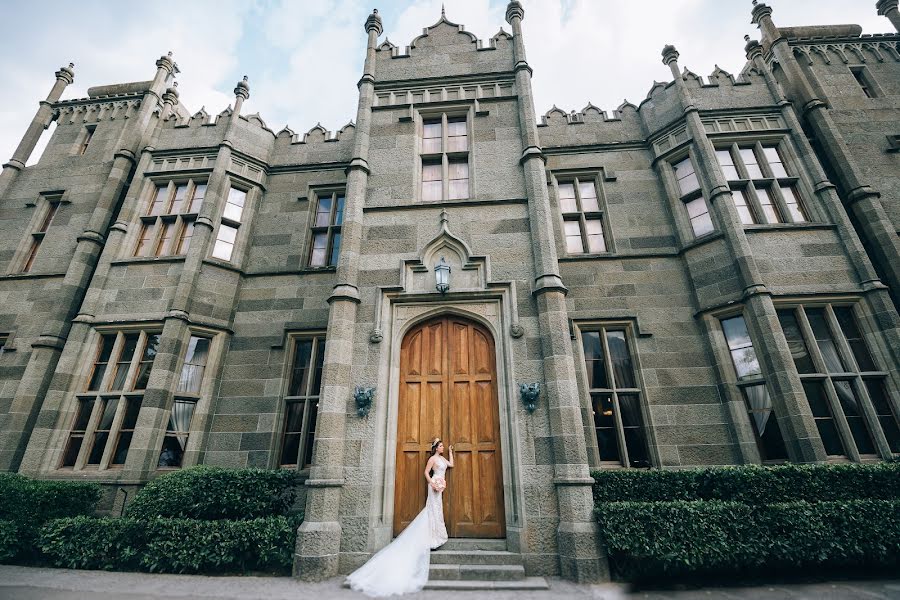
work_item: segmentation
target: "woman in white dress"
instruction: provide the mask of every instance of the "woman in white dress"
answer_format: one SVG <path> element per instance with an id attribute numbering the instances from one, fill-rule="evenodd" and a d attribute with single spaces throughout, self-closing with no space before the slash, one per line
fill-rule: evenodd
<path id="1" fill-rule="evenodd" d="M 425 466 L 424 475 L 428 483 L 426 504 L 424 508 L 394 541 L 374 555 L 368 562 L 347 577 L 347 582 L 351 588 L 373 597 L 382 597 L 419 591 L 427 583 L 430 565 L 430 551 L 443 545 L 448 539 L 443 512 L 442 495 L 446 487 L 446 469 L 454 467 L 453 446 L 449 446 L 449 461 L 443 457 L 444 445 L 440 438 L 434 438 L 431 447 L 431 456 Z"/>

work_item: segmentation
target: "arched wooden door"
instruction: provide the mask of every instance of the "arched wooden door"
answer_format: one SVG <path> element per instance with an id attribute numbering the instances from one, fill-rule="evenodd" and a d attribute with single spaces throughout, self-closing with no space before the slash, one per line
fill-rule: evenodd
<path id="1" fill-rule="evenodd" d="M 435 437 L 441 437 L 447 446 L 454 444 L 455 467 L 448 470 L 448 487 L 444 495 L 445 520 L 450 537 L 505 537 L 505 526 L 494 340 L 485 327 L 460 317 L 442 316 L 420 324 L 408 332 L 401 344 L 399 404 L 393 532 L 397 536 L 412 520 L 425 505 L 426 489 L 424 467 L 430 454 L 430 442 Z"/>

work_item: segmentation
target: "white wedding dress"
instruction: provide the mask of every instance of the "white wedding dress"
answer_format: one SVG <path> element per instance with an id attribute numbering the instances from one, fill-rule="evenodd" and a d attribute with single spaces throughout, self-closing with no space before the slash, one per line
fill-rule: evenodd
<path id="1" fill-rule="evenodd" d="M 372 597 L 383 597 L 420 591 L 428 581 L 430 563 L 430 552 L 447 542 L 448 537 L 443 515 L 442 494 L 428 485 L 426 505 L 410 524 L 388 545 L 375 554 L 368 562 L 348 576 L 346 581 L 351 588 Z M 445 475 L 449 462 L 439 455 L 434 466 L 432 479 L 445 481 Z"/>

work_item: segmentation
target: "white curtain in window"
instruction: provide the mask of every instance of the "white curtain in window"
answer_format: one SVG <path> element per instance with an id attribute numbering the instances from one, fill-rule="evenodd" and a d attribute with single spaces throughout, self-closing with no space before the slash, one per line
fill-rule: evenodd
<path id="1" fill-rule="evenodd" d="M 755 422 L 759 436 L 762 437 L 765 431 L 768 419 L 772 415 L 771 404 L 765 384 L 744 387 L 744 390 L 751 414 Z"/>
<path id="2" fill-rule="evenodd" d="M 192 416 L 195 406 L 195 402 L 176 400 L 173 406 L 171 414 L 171 425 L 174 431 L 179 432 L 175 436 L 182 450 L 184 450 L 186 446 Z"/>

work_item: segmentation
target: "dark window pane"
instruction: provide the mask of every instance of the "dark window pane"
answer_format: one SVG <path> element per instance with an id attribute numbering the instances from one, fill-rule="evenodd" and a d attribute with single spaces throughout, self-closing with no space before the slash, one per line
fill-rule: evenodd
<path id="1" fill-rule="evenodd" d="M 310 391 L 310 395 L 317 395 L 321 393 L 321 388 L 325 350 L 325 341 L 320 339 L 317 349 L 316 364 L 312 389 Z"/>
<path id="2" fill-rule="evenodd" d="M 787 453 L 782 436 L 765 384 L 748 386 L 743 389 L 748 408 L 749 416 L 755 432 L 760 453 L 763 461 L 778 460 L 787 460 Z"/>
<path id="3" fill-rule="evenodd" d="M 297 341 L 295 350 L 291 381 L 288 393 L 289 396 L 299 396 L 307 394 L 307 385 L 312 349 L 312 340 L 308 339 Z"/>
<path id="4" fill-rule="evenodd" d="M 603 350 L 599 332 L 593 331 L 582 332 L 582 339 L 585 356 L 585 360 L 588 379 L 588 385 L 589 389 L 605 389 L 610 387 L 607 375 L 603 354 Z"/>
<path id="5" fill-rule="evenodd" d="M 97 432 L 94 437 L 93 443 L 87 463 L 90 465 L 99 465 L 109 436 L 109 432 Z"/>
<path id="6" fill-rule="evenodd" d="M 83 440 L 83 436 L 72 436 L 69 440 L 64 456 L 62 467 L 69 467 L 74 466 L 78 456 Z"/>
<path id="7" fill-rule="evenodd" d="M 280 464 L 283 465 L 296 465 L 298 460 L 299 450 L 300 433 L 294 434 L 286 434 L 284 440 Z"/>
<path id="8" fill-rule="evenodd" d="M 621 461 L 621 455 L 619 451 L 612 397 L 608 394 L 592 394 L 592 398 L 595 428 L 601 461 Z"/>
<path id="9" fill-rule="evenodd" d="M 832 456 L 844 456 L 845 452 L 836 427 L 832 419 L 817 419 L 816 424 L 824 446 L 827 455 Z"/>
<path id="10" fill-rule="evenodd" d="M 815 417 L 831 417 L 831 412 L 829 408 L 827 399 L 822 382 L 804 381 L 802 384 L 813 415 Z"/>
<path id="11" fill-rule="evenodd" d="M 78 413 L 73 427 L 73 431 L 85 431 L 87 427 L 93 408 L 95 402 L 95 398 L 88 398 L 86 399 L 80 399 L 79 404 Z"/>
<path id="12" fill-rule="evenodd" d="M 133 434 L 131 431 L 120 433 L 112 461 L 112 464 L 117 465 L 124 465 L 126 460 Z"/>
<path id="13" fill-rule="evenodd" d="M 803 385 L 805 393 L 815 419 L 818 430 L 827 454 L 831 456 L 837 456 L 846 455 L 830 410 L 825 393 L 823 382 L 804 381 Z"/>
<path id="14" fill-rule="evenodd" d="M 835 307 L 834 311 L 842 331 L 846 338 L 858 365 L 861 371 L 872 371 L 877 370 L 860 332 L 850 307 Z"/>
<path id="15" fill-rule="evenodd" d="M 338 262 L 341 241 L 342 237 L 340 233 L 334 233 L 331 252 L 328 265 L 332 266 L 336 266 Z"/>
<path id="16" fill-rule="evenodd" d="M 158 467 L 180 467 L 184 456 L 184 450 L 179 438 L 184 436 L 165 435 L 164 442 L 161 451 L 158 463 Z"/>
<path id="17" fill-rule="evenodd" d="M 106 370 L 107 364 L 105 363 L 99 363 L 95 365 L 93 374 L 90 382 L 88 386 L 88 391 L 94 391 L 99 390 Z"/>
<path id="18" fill-rule="evenodd" d="M 884 381 L 880 379 L 866 379 L 865 383 L 880 424 L 892 453 L 900 453 L 900 427 L 898 427 L 898 422 L 890 405 L 886 387 Z"/>
<path id="19" fill-rule="evenodd" d="M 311 466 L 313 455 L 317 412 L 318 402 L 313 402 L 310 407 L 308 419 L 307 436 L 305 442 L 304 468 Z"/>
<path id="20" fill-rule="evenodd" d="M 836 346 L 827 323 L 824 309 L 820 308 L 814 309 L 807 309 L 806 313 L 810 324 L 825 362 L 828 372 L 844 372 L 846 371 L 838 353 Z"/>
<path id="21" fill-rule="evenodd" d="M 613 330 L 605 332 L 612 365 L 614 383 L 617 388 L 636 388 L 633 368 L 629 350 L 624 331 Z"/>
<path id="22" fill-rule="evenodd" d="M 637 468 L 649 467 L 650 463 L 644 433 L 639 400 L 638 396 L 633 394 L 620 394 L 618 398 L 624 431 L 623 430 L 629 462 L 629 466 Z"/>
<path id="23" fill-rule="evenodd" d="M 107 400 L 106 400 L 97 429 L 100 430 L 110 430 L 116 411 L 118 404 L 118 398 L 112 398 Z"/>
<path id="24" fill-rule="evenodd" d="M 836 392 L 858 450 L 860 454 L 874 454 L 875 450 L 874 445 L 863 417 L 862 412 L 851 382 L 847 381 L 835 381 L 834 384 Z"/>
<path id="25" fill-rule="evenodd" d="M 783 332 L 785 336 L 796 367 L 799 373 L 815 373 L 816 370 L 803 337 L 799 323 L 793 310 L 779 310 L 777 313 Z"/>
<path id="26" fill-rule="evenodd" d="M 141 399 L 137 398 L 128 398 L 126 406 L 124 419 L 123 417 L 122 429 L 133 429 L 136 424 L 141 405 Z"/>

